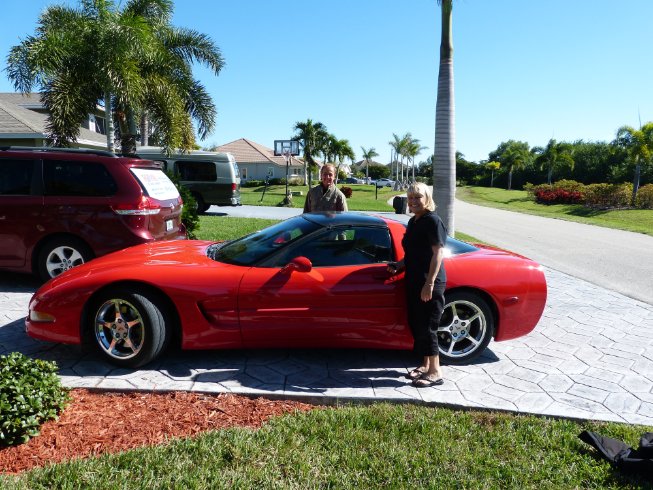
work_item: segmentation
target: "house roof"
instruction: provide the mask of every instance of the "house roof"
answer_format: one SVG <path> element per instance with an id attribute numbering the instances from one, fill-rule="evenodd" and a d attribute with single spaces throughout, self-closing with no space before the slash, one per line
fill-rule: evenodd
<path id="1" fill-rule="evenodd" d="M 281 167 L 286 167 L 286 161 L 284 156 L 275 156 L 272 149 L 244 138 L 241 138 L 220 146 L 215 151 L 230 152 L 239 164 L 244 163 L 255 163 L 274 164 Z M 294 166 L 303 166 L 303 160 L 292 156 L 290 164 Z"/>
<path id="2" fill-rule="evenodd" d="M 46 139 L 47 112 L 43 104 L 39 93 L 29 93 L 24 95 L 20 93 L 0 93 L 0 138 L 42 138 Z M 76 143 L 97 147 L 106 148 L 106 136 L 81 127 Z"/>

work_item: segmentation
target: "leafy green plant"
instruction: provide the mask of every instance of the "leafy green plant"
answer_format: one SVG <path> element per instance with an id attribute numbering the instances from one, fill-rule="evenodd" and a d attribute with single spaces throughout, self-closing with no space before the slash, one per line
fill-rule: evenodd
<path id="1" fill-rule="evenodd" d="M 68 392 L 63 388 L 57 375 L 57 365 L 53 362 L 29 358 L 18 352 L 14 352 L 5 356 L 0 356 L 0 446 L 27 442 L 30 438 L 38 435 L 42 423 L 48 420 L 56 418 L 69 400 Z"/>
<path id="2" fill-rule="evenodd" d="M 180 183 L 180 178 L 178 174 L 167 172 L 168 177 L 170 178 L 177 188 L 179 192 L 184 204 L 182 212 L 182 222 L 186 229 L 186 234 L 189 239 L 196 239 L 196 235 L 195 231 L 199 228 L 200 224 L 196 201 L 189 189 Z"/>

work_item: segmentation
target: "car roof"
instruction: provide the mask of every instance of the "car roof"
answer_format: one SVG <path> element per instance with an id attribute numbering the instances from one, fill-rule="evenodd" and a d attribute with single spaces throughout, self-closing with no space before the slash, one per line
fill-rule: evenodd
<path id="1" fill-rule="evenodd" d="M 387 226 L 385 220 L 380 217 L 358 212 L 314 212 L 312 213 L 306 213 L 302 216 L 306 219 L 319 225 L 324 227 L 335 226 Z"/>

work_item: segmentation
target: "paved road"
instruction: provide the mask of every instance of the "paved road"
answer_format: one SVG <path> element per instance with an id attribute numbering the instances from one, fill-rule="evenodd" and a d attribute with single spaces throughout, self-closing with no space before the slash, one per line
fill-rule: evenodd
<path id="1" fill-rule="evenodd" d="M 445 384 L 441 387 L 417 390 L 403 377 L 416 361 L 408 352 L 365 350 L 262 350 L 170 353 L 162 360 L 137 371 L 114 368 L 93 354 L 74 347 L 35 341 L 24 335 L 24 320 L 28 302 L 37 282 L 25 276 L 0 273 L 0 355 L 13 351 L 58 362 L 61 378 L 65 386 L 115 390 L 181 390 L 301 399 L 325 403 L 353 401 L 412 401 L 455 407 L 480 408 L 576 418 L 627 422 L 653 426 L 653 306 L 562 272 L 549 266 L 545 268 L 549 294 L 543 317 L 533 332 L 527 336 L 507 342 L 492 342 L 484 355 L 473 364 L 445 367 Z M 210 208 L 216 214 L 281 218 L 297 214 L 299 210 L 242 207 L 238 208 Z M 467 225 L 463 205 L 458 211 L 460 230 L 486 240 L 475 225 Z M 393 215 L 403 221 L 408 217 Z"/>
<path id="2" fill-rule="evenodd" d="M 647 235 L 506 211 L 467 203 L 456 200 L 456 230 L 460 231 L 497 246 L 508 249 L 529 257 L 546 266 L 653 305 L 653 237 Z"/>

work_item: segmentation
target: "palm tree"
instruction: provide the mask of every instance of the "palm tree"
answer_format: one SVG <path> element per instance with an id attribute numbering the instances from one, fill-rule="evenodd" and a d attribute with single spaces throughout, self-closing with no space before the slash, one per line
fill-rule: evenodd
<path id="1" fill-rule="evenodd" d="M 434 153 L 435 161 L 433 170 L 434 180 L 434 197 L 438 207 L 438 213 L 452 236 L 455 234 L 454 208 L 456 175 L 455 144 L 455 118 L 454 95 L 453 58 L 452 27 L 452 8 L 453 0 L 437 0 L 441 8 L 441 32 L 440 55 L 436 109 L 436 120 Z"/>
<path id="2" fill-rule="evenodd" d="M 191 149 L 194 144 L 192 120 L 197 121 L 200 137 L 204 138 L 212 131 L 216 112 L 214 104 L 204 87 L 192 77 L 191 63 L 199 62 L 209 67 L 217 75 L 223 65 L 221 54 L 209 37 L 191 30 L 176 28 L 169 25 L 173 10 L 172 0 L 129 0 L 122 9 L 111 0 L 82 0 L 79 8 L 56 6 L 46 8 L 40 17 L 36 33 L 9 51 L 7 72 L 16 89 L 24 93 L 30 92 L 33 86 L 41 87 L 44 104 L 50 114 L 46 130 L 56 146 L 65 146 L 76 140 L 81 122 L 102 103 L 105 107 L 108 149 L 113 150 L 113 114 L 120 124 L 122 151 L 129 154 L 135 150 L 136 122 L 137 115 L 146 113 L 161 136 L 161 143 L 168 150 L 174 148 Z"/>
<path id="3" fill-rule="evenodd" d="M 633 184 L 633 190 L 631 200 L 631 205 L 635 207 L 640 181 L 641 167 L 642 163 L 649 164 L 653 153 L 653 122 L 648 122 L 638 130 L 628 126 L 622 126 L 617 131 L 616 141 L 618 145 L 626 149 L 630 158 L 635 165 Z"/>
<path id="4" fill-rule="evenodd" d="M 412 181 L 415 182 L 415 169 L 414 160 L 417 155 L 428 148 L 419 144 L 421 140 L 411 137 L 406 146 L 406 150 L 405 151 L 411 164 L 412 170 Z M 410 133 L 407 134 L 410 135 Z"/>
<path id="5" fill-rule="evenodd" d="M 292 139 L 299 141 L 303 148 L 304 166 L 305 170 L 304 175 L 304 185 L 311 185 L 311 171 L 318 166 L 314 158 L 322 149 L 322 143 L 328 135 L 326 127 L 320 122 L 313 123 L 310 118 L 305 122 L 297 122 L 294 127 L 296 133 Z"/>
<path id="6" fill-rule="evenodd" d="M 491 187 L 493 187 L 494 179 L 495 175 L 495 171 L 498 171 L 501 165 L 500 162 L 496 161 L 491 161 L 486 163 L 486 168 L 490 169 L 491 173 Z"/>
<path id="7" fill-rule="evenodd" d="M 523 169 L 526 165 L 530 163 L 532 156 L 528 143 L 510 140 L 507 144 L 500 158 L 501 163 L 508 168 L 509 172 L 508 186 L 508 190 L 511 190 L 513 171 L 517 169 Z"/>
<path id="8" fill-rule="evenodd" d="M 391 147 L 391 175 L 394 170 L 395 180 L 398 181 L 399 179 L 399 163 L 397 159 L 399 154 L 402 147 L 402 140 L 393 132 L 393 141 L 387 142 Z"/>
<path id="9" fill-rule="evenodd" d="M 554 139 L 550 139 L 545 149 L 540 147 L 533 148 L 532 152 L 536 155 L 535 162 L 540 168 L 547 170 L 547 183 L 551 184 L 554 170 L 558 170 L 566 167 L 573 170 L 574 166 L 574 160 L 572 156 L 572 146 L 566 143 L 559 143 Z"/>
<path id="10" fill-rule="evenodd" d="M 338 159 L 338 163 L 336 171 L 336 180 L 341 167 L 344 162 L 344 158 L 348 158 L 352 164 L 355 159 L 355 154 L 348 140 L 346 139 L 337 139 L 335 146 L 335 155 Z"/>
<path id="11" fill-rule="evenodd" d="M 367 150 L 363 147 L 361 145 L 362 156 L 366 164 L 366 183 L 368 179 L 369 181 L 369 164 L 370 160 L 374 158 L 375 156 L 379 156 L 374 147 L 372 147 Z"/>

